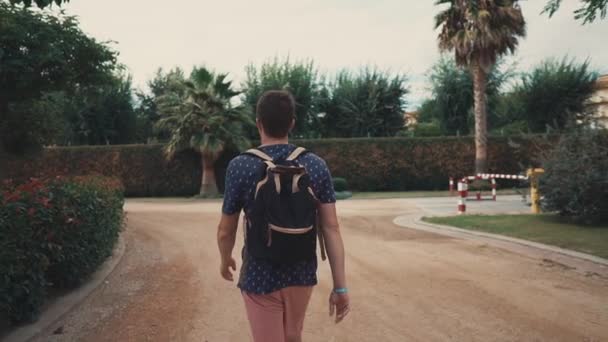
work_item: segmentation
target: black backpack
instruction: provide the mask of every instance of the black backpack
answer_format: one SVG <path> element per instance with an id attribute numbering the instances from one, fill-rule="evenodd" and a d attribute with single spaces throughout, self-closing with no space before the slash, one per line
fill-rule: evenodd
<path id="1" fill-rule="evenodd" d="M 245 152 L 261 159 L 264 163 L 264 171 L 260 179 L 256 184 L 252 208 L 247 213 L 245 219 L 245 228 L 247 252 L 253 257 L 266 260 L 276 264 L 289 264 L 316 259 L 316 239 L 319 235 L 323 260 L 325 256 L 321 234 L 317 234 L 318 227 L 317 220 L 317 207 L 318 201 L 310 185 L 310 178 L 304 167 L 297 162 L 297 158 L 307 152 L 304 148 L 298 147 L 286 159 L 274 160 L 260 149 L 252 149 Z"/>

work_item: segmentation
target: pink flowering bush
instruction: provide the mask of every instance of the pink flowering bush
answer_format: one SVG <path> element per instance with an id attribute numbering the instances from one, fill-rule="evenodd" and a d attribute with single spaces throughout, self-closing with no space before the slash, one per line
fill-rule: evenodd
<path id="1" fill-rule="evenodd" d="M 95 271 L 98 266 L 110 255 L 122 225 L 124 200 L 122 184 L 114 179 L 97 176 L 57 178 L 43 180 L 33 179 L 21 184 L 15 184 L 10 181 L 4 181 L 0 187 L 0 316 L 7 316 L 13 323 L 35 320 L 40 307 L 45 301 L 48 289 L 53 288 L 65 289 L 77 286 Z"/>

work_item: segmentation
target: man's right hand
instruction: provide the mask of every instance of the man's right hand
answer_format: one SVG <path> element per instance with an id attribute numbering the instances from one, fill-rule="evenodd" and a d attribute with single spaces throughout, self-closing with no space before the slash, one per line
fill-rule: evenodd
<path id="1" fill-rule="evenodd" d="M 346 317 L 350 311 L 350 302 L 349 297 L 347 293 L 339 294 L 332 291 L 330 295 L 329 302 L 329 313 L 330 317 L 335 314 L 335 322 L 338 323 L 342 321 Z"/>
<path id="2" fill-rule="evenodd" d="M 233 281 L 233 275 L 231 271 L 230 272 L 230 268 L 235 271 L 236 271 L 236 264 L 235 260 L 231 257 L 230 259 L 226 261 L 222 261 L 220 268 L 220 272 L 222 276 L 225 280 L 232 281 Z"/>

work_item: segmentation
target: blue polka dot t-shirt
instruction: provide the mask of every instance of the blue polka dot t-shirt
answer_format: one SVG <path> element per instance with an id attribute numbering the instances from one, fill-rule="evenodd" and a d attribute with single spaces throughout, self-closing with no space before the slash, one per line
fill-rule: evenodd
<path id="1" fill-rule="evenodd" d="M 272 264 L 264 260 L 259 260 L 247 254 L 246 248 L 243 248 L 242 253 L 243 263 L 241 268 L 238 286 L 242 291 L 257 294 L 267 294 L 291 286 L 311 286 L 317 284 L 317 260 L 307 261 L 289 265 L 280 265 Z M 256 184 L 264 173 L 263 161 L 254 156 L 244 154 L 236 157 L 229 164 L 226 175 L 224 199 L 222 210 L 224 214 L 231 215 L 237 213 L 242 209 L 248 212 L 252 206 Z M 311 186 L 317 197 L 321 203 L 335 203 L 335 195 L 331 175 L 324 160 L 313 153 L 308 152 L 297 158 L 297 162 L 306 168 L 311 180 Z M 287 157 L 297 147 L 291 144 L 277 144 L 258 147 L 275 160 Z"/>

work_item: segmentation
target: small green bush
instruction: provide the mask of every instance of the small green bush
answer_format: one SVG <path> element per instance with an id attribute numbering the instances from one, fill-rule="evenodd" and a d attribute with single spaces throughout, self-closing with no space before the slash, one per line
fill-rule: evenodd
<path id="1" fill-rule="evenodd" d="M 352 197 L 352 192 L 348 191 L 336 191 L 335 194 L 336 199 L 338 200 L 342 200 L 347 199 Z"/>
<path id="2" fill-rule="evenodd" d="M 338 177 L 334 177 L 333 180 L 334 190 L 338 192 L 344 191 L 348 190 L 348 184 L 346 179 L 344 178 Z"/>
<path id="3" fill-rule="evenodd" d="M 13 323 L 36 320 L 40 306 L 45 302 L 48 287 L 70 288 L 78 285 L 95 271 L 98 266 L 110 255 L 119 233 L 122 224 L 123 189 L 118 181 L 102 177 L 75 177 L 68 179 L 59 178 L 43 181 L 33 179 L 24 184 L 14 185 L 10 182 L 4 182 L 0 192 L 0 275 L 0 317 L 7 316 Z"/>
<path id="4" fill-rule="evenodd" d="M 590 224 L 604 222 L 608 222 L 608 135 L 603 134 L 599 131 L 590 131 L 567 135 L 562 137 L 556 147 L 545 159 L 543 164 L 545 172 L 540 179 L 540 193 L 544 196 L 543 205 L 546 210 L 559 212 L 563 216 L 569 217 L 579 222 Z"/>
<path id="5" fill-rule="evenodd" d="M 415 127 L 413 132 L 413 136 L 418 137 L 434 137 L 441 136 L 442 134 L 441 128 L 439 124 L 435 122 L 432 122 L 428 123 L 418 123 Z"/>

